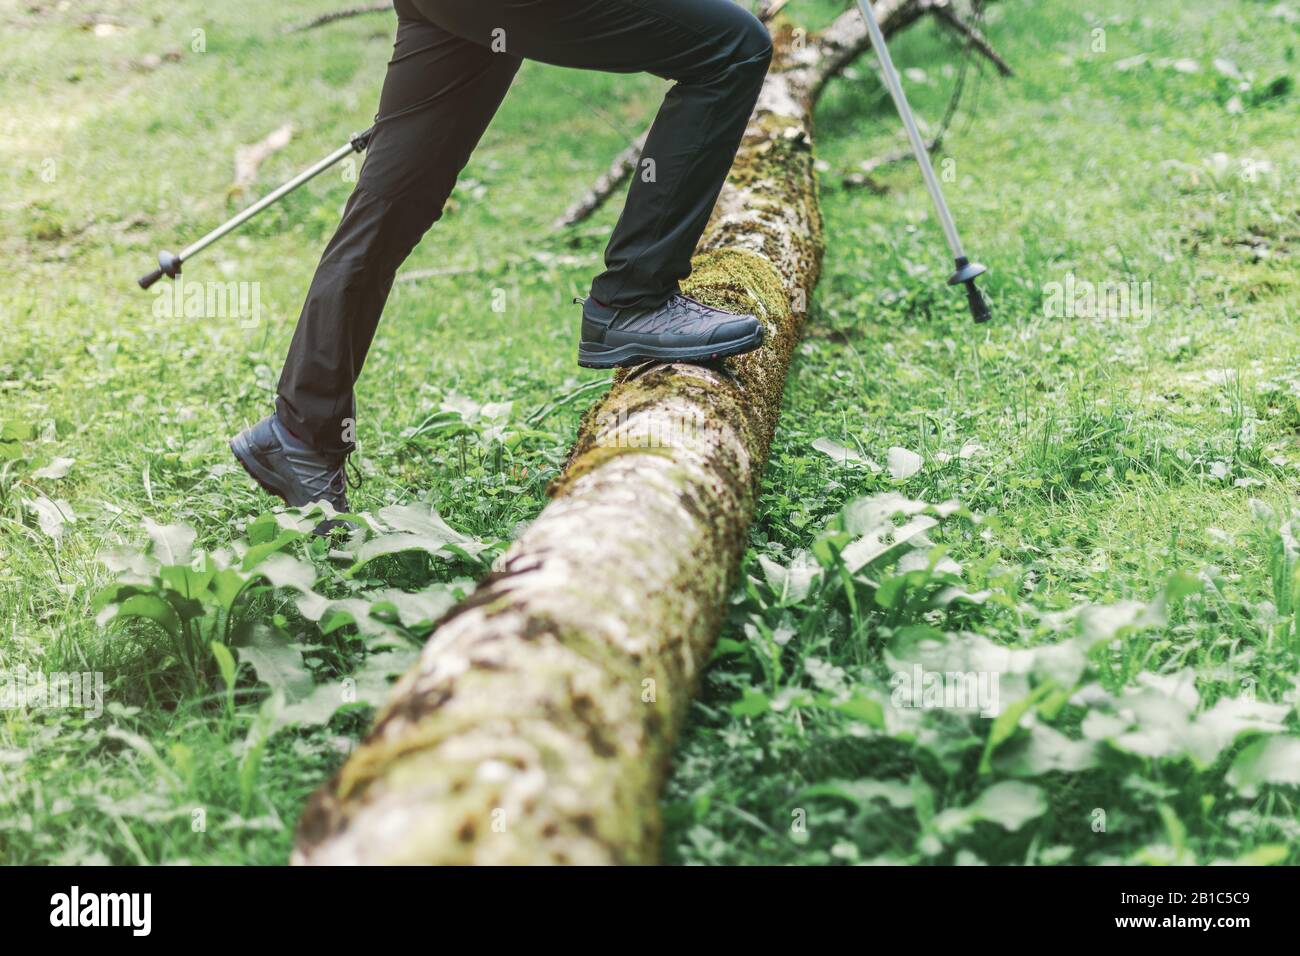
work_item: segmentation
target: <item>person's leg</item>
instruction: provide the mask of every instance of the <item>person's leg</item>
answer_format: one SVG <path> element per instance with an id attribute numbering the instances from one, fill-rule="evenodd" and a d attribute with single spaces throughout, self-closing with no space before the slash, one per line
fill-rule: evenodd
<path id="1" fill-rule="evenodd" d="M 460 37 L 425 19 L 410 0 L 395 0 L 399 21 L 393 56 L 385 78 L 376 126 L 356 188 L 348 201 L 340 225 L 324 251 L 308 293 L 279 383 L 277 407 L 279 422 L 310 447 L 325 454 L 342 454 L 351 449 L 349 421 L 355 417 L 353 392 L 398 267 L 427 230 L 438 219 L 457 178 L 501 102 L 520 64 L 518 57 Z"/>
<path id="2" fill-rule="evenodd" d="M 606 271 L 593 282 L 592 297 L 614 310 L 661 307 L 679 288 L 678 283 L 690 273 L 690 261 L 735 156 L 771 58 L 771 39 L 760 21 L 730 0 L 538 0 L 523 4 L 489 0 L 411 0 L 432 21 L 469 40 L 527 58 L 563 66 L 618 72 L 649 72 L 675 81 L 652 127 L 622 213 L 606 251 Z"/>

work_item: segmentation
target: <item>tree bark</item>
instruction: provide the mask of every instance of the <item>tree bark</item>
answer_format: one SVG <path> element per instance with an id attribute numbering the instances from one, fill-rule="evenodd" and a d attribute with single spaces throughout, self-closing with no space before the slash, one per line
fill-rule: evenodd
<path id="1" fill-rule="evenodd" d="M 551 488 L 553 499 L 470 597 L 444 619 L 413 669 L 398 683 L 368 736 L 330 782 L 313 796 L 298 828 L 294 864 L 394 864 L 650 863 L 658 857 L 658 799 L 673 747 L 732 590 L 805 308 L 819 275 L 823 244 L 811 148 L 812 110 L 821 86 L 869 43 L 857 11 L 849 11 L 817 40 L 800 44 L 788 25 L 777 30 L 775 59 L 737 158 L 698 250 L 687 292 L 713 305 L 759 315 L 767 329 L 762 349 L 713 367 L 652 363 L 621 373 L 607 396 L 587 413 L 566 468 Z M 918 0 L 881 0 L 875 4 L 883 25 L 893 32 L 918 16 Z"/>

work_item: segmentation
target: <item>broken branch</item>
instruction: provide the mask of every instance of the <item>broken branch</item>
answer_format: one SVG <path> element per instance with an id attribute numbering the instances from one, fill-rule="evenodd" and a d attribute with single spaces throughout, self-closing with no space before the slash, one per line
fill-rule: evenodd
<path id="1" fill-rule="evenodd" d="M 321 15 L 304 22 L 297 24 L 285 26 L 281 32 L 286 34 L 306 31 L 341 20 L 371 13 L 391 12 L 393 8 L 392 0 L 388 2 L 378 2 L 337 11 Z"/>

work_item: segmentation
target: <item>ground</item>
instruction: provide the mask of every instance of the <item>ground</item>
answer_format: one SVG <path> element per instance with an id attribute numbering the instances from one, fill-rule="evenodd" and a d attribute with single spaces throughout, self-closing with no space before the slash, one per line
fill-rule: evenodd
<path id="1" fill-rule="evenodd" d="M 951 264 L 914 164 L 894 164 L 876 175 L 885 192 L 844 185 L 857 162 L 901 146 L 900 127 L 868 57 L 827 91 L 817 112 L 817 150 L 829 251 L 790 381 L 740 585 L 664 795 L 666 862 L 1297 862 L 1294 750 L 1266 751 L 1296 720 L 1296 546 L 1288 525 L 1300 462 L 1300 369 L 1291 314 L 1300 298 L 1293 81 L 1300 10 L 1287 4 L 1007 0 L 989 6 L 985 27 L 1017 76 L 973 75 L 937 163 L 969 250 L 991 266 L 992 324 L 971 326 L 962 298 L 942 284 Z M 366 727 L 364 705 L 271 733 L 264 633 L 289 638 L 308 677 L 346 674 L 376 643 L 343 620 L 306 621 L 282 589 L 258 588 L 224 636 L 242 667 L 228 671 L 207 630 L 167 636 L 156 621 L 106 618 L 125 596 L 102 593 L 125 573 L 117 549 L 144 543 L 148 523 L 191 526 L 204 553 L 262 540 L 271 503 L 231 464 L 227 437 L 266 413 L 307 281 L 350 189 L 351 166 L 328 173 L 186 267 L 188 282 L 247 283 L 261 311 L 185 307 L 134 285 L 161 248 L 183 246 L 250 198 L 229 195 L 235 150 L 290 121 L 295 138 L 260 167 L 254 193 L 278 183 L 369 124 L 391 42 L 391 16 L 373 15 L 295 35 L 279 29 L 336 5 L 316 1 L 144 4 L 108 1 L 0 4 L 4 100 L 0 310 L 0 673 L 103 672 L 106 712 L 5 707 L 0 719 L 0 862 L 285 863 L 300 808 Z M 358 509 L 427 505 L 474 545 L 452 553 L 390 555 L 319 585 L 370 600 L 381 587 L 456 594 L 542 506 L 584 409 L 607 378 L 575 367 L 578 309 L 619 204 L 572 231 L 550 223 L 650 119 L 664 84 L 655 78 L 585 74 L 528 63 L 464 175 L 447 212 L 403 268 L 360 389 Z M 1009 721 L 927 712 L 916 720 L 888 702 L 911 639 L 1032 652 L 1078 632 L 1092 640 L 1078 694 L 1039 679 Z M 856 579 L 838 552 L 856 530 L 851 502 L 885 492 L 966 509 L 940 518 L 927 562 Z M 899 37 L 893 51 L 917 110 L 933 127 L 946 106 L 962 51 L 928 22 Z M 796 1 L 787 14 L 810 27 L 827 23 L 838 4 Z M 331 558 L 294 540 L 297 558 L 324 570 Z M 937 586 L 960 586 L 968 598 L 939 600 Z"/>

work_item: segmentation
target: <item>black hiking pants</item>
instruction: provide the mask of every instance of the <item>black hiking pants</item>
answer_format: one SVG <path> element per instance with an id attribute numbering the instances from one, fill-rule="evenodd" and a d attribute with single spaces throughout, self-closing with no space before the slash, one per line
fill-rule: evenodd
<path id="1" fill-rule="evenodd" d="M 596 300 L 613 307 L 658 306 L 677 291 L 735 155 L 771 58 L 771 37 L 755 16 L 728 0 L 394 0 L 399 23 L 367 157 L 337 231 L 325 249 L 307 295 L 278 388 L 277 412 L 284 426 L 322 451 L 349 451 L 355 410 L 353 392 L 397 269 L 440 214 L 458 176 L 505 95 L 524 57 L 561 66 L 616 72 L 647 72 L 675 81 L 655 119 L 622 212 L 605 252 L 605 271 L 594 279 L 591 291 Z"/>

